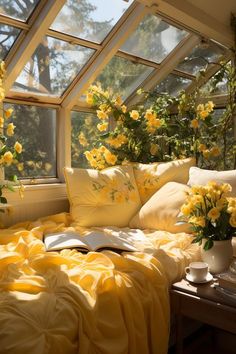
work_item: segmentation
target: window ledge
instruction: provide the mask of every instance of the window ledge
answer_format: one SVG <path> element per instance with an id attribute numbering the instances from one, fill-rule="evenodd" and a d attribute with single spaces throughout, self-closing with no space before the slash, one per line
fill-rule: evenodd
<path id="1" fill-rule="evenodd" d="M 62 200 L 67 200 L 66 187 L 65 183 L 54 183 L 50 184 L 25 185 L 24 186 L 23 198 L 20 197 L 20 193 L 18 191 L 18 187 L 15 187 L 15 192 L 7 191 L 3 194 L 7 199 L 9 204 L 13 205 L 20 204 L 34 204 L 38 202 L 44 202 Z"/>

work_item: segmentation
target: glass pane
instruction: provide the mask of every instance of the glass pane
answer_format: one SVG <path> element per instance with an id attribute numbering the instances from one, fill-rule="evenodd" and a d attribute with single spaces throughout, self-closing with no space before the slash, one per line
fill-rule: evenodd
<path id="1" fill-rule="evenodd" d="M 56 18 L 51 27 L 52 29 L 72 35 L 76 37 L 94 42 L 101 43 L 123 14 L 128 7 L 129 7 L 133 0 L 128 2 L 121 0 L 100 0 L 74 1 L 68 0 Z"/>
<path id="2" fill-rule="evenodd" d="M 128 39 L 121 48 L 121 50 L 134 55 L 140 57 L 159 63 L 169 54 L 188 33 L 185 31 L 174 27 L 165 22 L 156 16 L 152 15 L 147 15 L 144 19 L 140 24 L 136 30 Z"/>
<path id="3" fill-rule="evenodd" d="M 51 94 L 56 96 L 60 96 L 73 80 L 78 73 L 94 52 L 94 50 L 77 45 L 71 45 L 70 43 L 50 37 L 45 37 L 38 47 L 29 61 L 17 79 L 13 87 L 14 90 L 33 92 L 39 93 L 45 95 Z"/>
<path id="4" fill-rule="evenodd" d="M 213 42 L 208 42 L 210 43 L 202 43 L 195 47 L 189 56 L 184 59 L 177 67 L 179 70 L 195 75 L 197 74 L 199 70 L 204 69 L 208 64 L 209 63 L 213 62 L 217 62 L 221 56 L 225 54 L 226 50 L 222 47 Z"/>
<path id="5" fill-rule="evenodd" d="M 0 13 L 4 14 L 5 15 L 13 17 L 20 20 L 25 21 L 27 20 L 39 1 L 40 0 L 0 0 Z"/>
<path id="6" fill-rule="evenodd" d="M 158 93 L 167 93 L 173 96 L 177 96 L 180 91 L 185 89 L 190 85 L 192 81 L 186 78 L 178 76 L 179 75 L 169 74 L 162 82 L 155 87 L 155 91 Z"/>
<path id="7" fill-rule="evenodd" d="M 124 100 L 133 92 L 137 89 L 137 88 L 147 77 L 154 69 L 150 67 L 140 64 L 134 63 L 126 59 L 119 57 L 113 57 L 112 59 L 97 78 L 96 81 L 101 83 L 103 89 L 111 88 L 115 92 L 120 94 Z"/>
<path id="8" fill-rule="evenodd" d="M 0 60 L 4 60 L 9 51 L 20 32 L 20 30 L 14 27 L 8 26 L 9 25 L 0 24 Z"/>
<path id="9" fill-rule="evenodd" d="M 225 73 L 220 81 L 216 80 L 216 74 L 205 84 L 200 88 L 200 92 L 201 94 L 206 96 L 213 95 L 227 94 L 228 90 L 227 85 L 227 76 Z"/>
<path id="10" fill-rule="evenodd" d="M 77 112 L 73 111 L 71 114 L 72 136 L 71 137 L 71 159 L 72 167 L 91 168 L 84 154 L 85 151 L 92 149 L 94 145 L 97 141 L 97 138 L 100 133 L 96 125 L 102 122 L 97 118 L 96 114 L 90 113 L 81 112 Z"/>
<path id="11" fill-rule="evenodd" d="M 13 122 L 16 127 L 14 136 L 8 139 L 8 141 L 11 146 L 18 140 L 23 146 L 23 151 L 19 163 L 5 168 L 5 175 L 8 177 L 14 174 L 21 178 L 31 178 L 52 177 L 56 177 L 56 109 L 43 108 L 34 106 L 11 104 L 6 104 L 3 108 L 7 108 L 11 107 L 14 110 L 9 122 Z"/>

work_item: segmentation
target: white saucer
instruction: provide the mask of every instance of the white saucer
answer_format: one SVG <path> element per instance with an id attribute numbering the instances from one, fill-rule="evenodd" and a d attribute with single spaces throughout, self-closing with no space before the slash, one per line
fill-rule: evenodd
<path id="1" fill-rule="evenodd" d="M 202 283 L 206 283 L 212 280 L 213 279 L 213 275 L 210 273 L 208 273 L 206 279 L 205 279 L 201 281 L 194 281 L 191 275 L 190 274 L 186 274 L 186 279 L 191 282 L 196 283 L 200 283 L 198 284 Z"/>

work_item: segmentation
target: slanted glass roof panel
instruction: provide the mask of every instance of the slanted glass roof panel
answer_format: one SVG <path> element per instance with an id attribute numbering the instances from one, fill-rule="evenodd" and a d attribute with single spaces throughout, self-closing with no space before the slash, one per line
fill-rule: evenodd
<path id="1" fill-rule="evenodd" d="M 209 42 L 205 43 L 201 43 L 193 49 L 189 56 L 186 57 L 177 67 L 177 69 L 190 74 L 195 75 L 197 74 L 199 70 L 204 69 L 208 64 L 214 62 L 212 63 L 218 62 L 219 58 L 225 54 L 226 50 L 226 49 L 217 44 L 213 42 Z"/>
<path id="2" fill-rule="evenodd" d="M 51 26 L 52 29 L 72 35 L 76 37 L 98 43 L 101 43 L 120 18 L 133 1 L 133 0 L 128 1 L 120 0 L 95 0 L 79 1 L 67 0 L 67 1 Z"/>
<path id="3" fill-rule="evenodd" d="M 29 17 L 35 8 L 39 1 L 40 0 L 0 0 L 0 13 L 5 15 L 8 16 L 13 17 L 19 20 L 26 21 Z"/>
<path id="4" fill-rule="evenodd" d="M 114 56 L 97 78 L 96 81 L 101 83 L 103 89 L 111 88 L 114 93 L 119 93 L 124 100 L 133 92 L 137 89 L 137 88 L 147 77 L 154 69 L 148 66 L 134 63 L 126 59 L 120 57 Z"/>
<path id="5" fill-rule="evenodd" d="M 159 63 L 178 45 L 183 38 L 187 36 L 187 32 L 170 25 L 156 16 L 152 15 L 147 15 L 134 32 L 128 39 L 121 48 L 121 50 L 128 53 L 154 62 Z"/>
<path id="6" fill-rule="evenodd" d="M 20 30 L 14 27 L 3 24 L 0 24 L 0 60 L 4 60 L 6 56 L 11 48 L 13 44 L 20 32 Z"/>
<path id="7" fill-rule="evenodd" d="M 217 74 L 216 74 L 205 84 L 200 88 L 200 93 L 207 96 L 212 95 L 214 95 L 227 94 L 228 90 L 227 85 L 227 76 L 228 75 L 224 74 L 221 80 L 217 80 L 216 77 Z"/>
<path id="8" fill-rule="evenodd" d="M 186 89 L 192 82 L 191 80 L 174 74 L 169 74 L 162 82 L 155 87 L 155 92 L 160 93 L 167 93 L 173 96 L 177 96 L 180 91 Z"/>
<path id="9" fill-rule="evenodd" d="M 67 42 L 50 37 L 45 37 L 38 47 L 29 61 L 17 79 L 13 87 L 14 90 L 38 93 L 38 94 L 60 96 L 66 89 L 78 73 L 94 52 L 94 50 L 92 49 L 77 45 L 72 45 Z"/>

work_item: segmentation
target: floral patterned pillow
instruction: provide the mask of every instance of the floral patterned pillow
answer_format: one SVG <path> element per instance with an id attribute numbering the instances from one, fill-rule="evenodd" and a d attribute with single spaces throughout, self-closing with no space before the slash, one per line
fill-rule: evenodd
<path id="1" fill-rule="evenodd" d="M 100 171 L 89 169 L 81 169 L 65 168 L 65 174 L 68 196 L 70 203 L 70 209 L 72 218 L 81 226 L 87 227 L 98 226 L 109 226 L 126 227 L 133 216 L 140 209 L 141 205 L 139 194 L 135 180 L 132 166 L 116 166 Z"/>
<path id="2" fill-rule="evenodd" d="M 186 184 L 189 178 L 189 170 L 191 166 L 195 166 L 195 158 L 186 158 L 186 159 L 170 161 L 171 162 L 159 162 L 151 164 L 145 164 L 139 163 L 133 166 L 134 168 L 134 174 L 137 185 L 139 191 L 140 197 L 142 204 L 146 203 L 147 200 L 158 190 L 168 182 L 176 182 Z"/>

